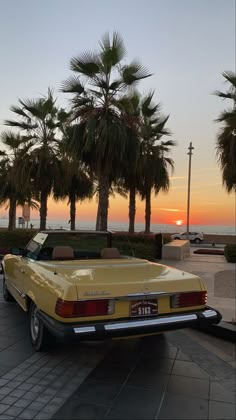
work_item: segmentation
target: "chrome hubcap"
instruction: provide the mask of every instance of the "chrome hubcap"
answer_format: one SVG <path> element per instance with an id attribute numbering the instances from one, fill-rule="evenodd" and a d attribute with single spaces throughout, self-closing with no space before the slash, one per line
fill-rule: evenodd
<path id="1" fill-rule="evenodd" d="M 35 307 L 32 313 L 31 320 L 31 334 L 34 341 L 36 340 L 39 334 L 39 319 L 38 319 L 36 311 L 37 311 L 37 308 Z"/>

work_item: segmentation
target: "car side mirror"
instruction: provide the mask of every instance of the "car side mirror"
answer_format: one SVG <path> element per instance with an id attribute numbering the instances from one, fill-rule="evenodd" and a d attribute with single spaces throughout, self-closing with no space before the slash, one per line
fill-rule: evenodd
<path id="1" fill-rule="evenodd" d="M 23 254 L 23 248 L 13 247 L 10 249 L 10 253 L 17 256 L 22 256 Z"/>

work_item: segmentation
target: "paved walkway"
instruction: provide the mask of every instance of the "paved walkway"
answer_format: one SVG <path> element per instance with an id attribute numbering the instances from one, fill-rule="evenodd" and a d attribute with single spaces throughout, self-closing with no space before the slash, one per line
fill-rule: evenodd
<path id="1" fill-rule="evenodd" d="M 115 343 L 106 357 L 93 371 L 56 414 L 53 419 L 235 419 L 235 381 L 233 369 L 229 364 L 199 344 L 197 340 L 182 332 L 173 332 L 162 336 L 149 337 L 144 339 L 123 341 Z"/>
<path id="2" fill-rule="evenodd" d="M 14 303 L 6 303 L 0 298 L 0 419 L 123 419 L 235 419 L 235 345 L 190 329 L 139 339 L 119 340 L 111 342 L 87 343 L 59 346 L 46 353 L 34 353 L 29 340 L 28 329 L 28 316 Z M 198 264 L 190 259 L 187 263 L 197 272 L 207 273 L 206 263 L 192 267 L 191 263 Z M 0 296 L 2 285 L 0 278 Z"/>
<path id="3" fill-rule="evenodd" d="M 220 311 L 225 321 L 236 321 L 236 297 L 235 293 L 236 273 L 236 265 L 232 263 L 227 262 L 224 256 L 218 255 L 209 255 L 193 254 L 195 248 L 191 248 L 191 253 L 190 257 L 180 261 L 168 260 L 161 260 L 161 263 L 195 274 L 203 279 L 208 291 L 208 304 Z"/>

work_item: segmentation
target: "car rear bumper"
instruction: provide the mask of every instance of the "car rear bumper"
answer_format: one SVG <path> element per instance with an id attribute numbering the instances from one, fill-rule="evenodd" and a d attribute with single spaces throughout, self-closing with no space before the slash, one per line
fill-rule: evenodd
<path id="1" fill-rule="evenodd" d="M 161 315 L 157 317 L 153 317 L 138 319 L 115 320 L 104 322 L 82 323 L 66 323 L 60 322 L 50 317 L 41 311 L 38 311 L 38 316 L 45 326 L 51 333 L 59 338 L 69 338 L 78 337 L 82 339 L 102 339 L 116 337 L 123 337 L 127 336 L 151 334 L 189 327 L 205 327 L 214 324 L 218 324 L 222 318 L 220 313 L 214 309 L 207 307 L 200 311 L 178 313 L 167 315 Z"/>

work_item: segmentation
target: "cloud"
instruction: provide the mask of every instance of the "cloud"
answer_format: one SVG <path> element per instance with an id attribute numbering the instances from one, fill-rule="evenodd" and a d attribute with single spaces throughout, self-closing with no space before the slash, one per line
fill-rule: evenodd
<path id="1" fill-rule="evenodd" d="M 177 212 L 185 212 L 187 211 L 179 209 L 167 208 L 159 208 L 157 209 L 162 211 Z"/>
<path id="2" fill-rule="evenodd" d="M 179 186 L 173 187 L 172 185 L 171 190 L 180 189 L 186 189 L 186 185 L 184 186 Z"/>
<path id="3" fill-rule="evenodd" d="M 220 182 L 215 182 L 217 183 L 203 184 L 199 184 L 193 185 L 192 189 L 193 187 L 193 189 L 198 188 L 205 188 L 219 186 L 223 184 Z"/>
<path id="4" fill-rule="evenodd" d="M 217 167 L 209 167 L 207 168 L 202 168 L 197 172 L 199 173 L 204 172 L 215 171 L 219 171 L 219 168 Z"/>
<path id="5" fill-rule="evenodd" d="M 173 180 L 185 179 L 188 177 L 184 176 L 172 176 L 174 177 L 170 177 L 170 180 L 174 181 Z"/>

